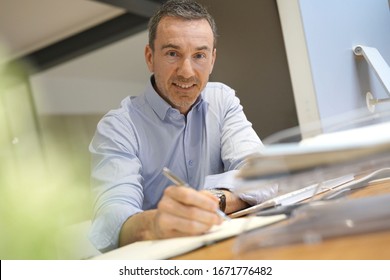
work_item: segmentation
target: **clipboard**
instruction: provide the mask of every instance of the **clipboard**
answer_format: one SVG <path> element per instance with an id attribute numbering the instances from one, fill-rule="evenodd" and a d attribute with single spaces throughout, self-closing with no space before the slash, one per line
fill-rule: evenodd
<path id="1" fill-rule="evenodd" d="M 233 213 L 228 216 L 234 218 L 240 217 L 246 215 L 255 214 L 262 210 L 271 208 L 271 207 L 291 205 L 317 195 L 338 187 L 348 182 L 352 181 L 356 177 L 352 174 L 348 174 L 343 176 L 323 182 L 315 184 L 310 185 L 306 187 L 295 190 L 278 196 L 268 200 L 264 202 L 242 210 Z"/>

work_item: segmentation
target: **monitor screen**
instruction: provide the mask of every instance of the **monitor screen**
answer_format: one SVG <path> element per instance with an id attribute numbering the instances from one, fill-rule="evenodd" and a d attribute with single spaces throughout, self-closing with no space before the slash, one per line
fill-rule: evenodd
<path id="1" fill-rule="evenodd" d="M 339 115 L 348 114 L 352 117 L 354 112 L 372 114 L 382 111 L 390 111 L 390 102 L 385 102 L 378 104 L 370 111 L 367 105 L 367 93 L 372 94 L 373 98 L 380 99 L 390 98 L 386 89 L 374 70 L 364 57 L 355 55 L 354 46 L 361 45 L 375 48 L 386 63 L 390 66 L 390 0 L 385 0 L 277 0 L 294 94 L 300 127 L 313 122 L 323 123 L 323 121 Z M 319 128 L 319 133 L 328 132 L 324 125 Z"/>

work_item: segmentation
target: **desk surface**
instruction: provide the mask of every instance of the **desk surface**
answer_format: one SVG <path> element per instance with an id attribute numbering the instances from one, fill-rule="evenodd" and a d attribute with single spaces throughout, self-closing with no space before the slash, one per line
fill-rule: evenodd
<path id="1" fill-rule="evenodd" d="M 239 256 L 240 259 L 265 259 L 270 260 L 313 259 L 317 260 L 322 259 L 330 259 L 334 260 L 347 259 L 351 259 L 355 260 L 360 259 L 377 259 L 390 259 L 390 230 L 366 234 L 352 235 L 329 239 L 317 244 L 297 244 L 279 247 L 265 248 L 258 249 L 244 255 Z M 239 259 L 233 253 L 233 247 L 237 238 L 235 237 L 223 241 L 191 252 L 174 258 L 176 260 L 220 260 Z M 390 193 L 390 180 L 380 182 L 376 182 L 365 188 L 356 191 L 349 197 L 363 197 L 387 193 Z"/>

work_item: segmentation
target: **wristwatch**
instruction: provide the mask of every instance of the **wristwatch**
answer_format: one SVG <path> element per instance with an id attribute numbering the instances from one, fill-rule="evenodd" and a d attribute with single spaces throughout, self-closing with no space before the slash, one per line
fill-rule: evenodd
<path id="1" fill-rule="evenodd" d="M 224 212 L 226 208 L 226 197 L 225 193 L 221 190 L 217 189 L 210 189 L 209 191 L 216 197 L 219 199 L 219 207 L 222 212 Z"/>

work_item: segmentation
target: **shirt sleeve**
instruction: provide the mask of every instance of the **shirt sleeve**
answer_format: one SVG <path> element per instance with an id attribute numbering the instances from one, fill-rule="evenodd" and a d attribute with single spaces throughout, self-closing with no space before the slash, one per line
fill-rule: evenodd
<path id="1" fill-rule="evenodd" d="M 239 169 L 244 163 L 245 158 L 250 154 L 257 153 L 263 148 L 262 142 L 252 127 L 252 123 L 248 121 L 244 113 L 242 105 L 241 106 L 240 101 L 236 96 L 234 91 L 228 87 L 224 87 L 224 91 L 223 100 L 224 104 L 221 119 L 222 117 L 221 150 L 221 156 L 225 167 L 225 171 Z"/>
<path id="2" fill-rule="evenodd" d="M 120 229 L 125 221 L 131 216 L 142 211 L 143 192 L 141 172 L 141 164 L 136 155 L 138 147 L 137 140 L 132 126 L 119 116 L 113 116 L 107 115 L 99 123 L 95 134 L 89 148 L 91 153 L 92 160 L 91 181 L 91 187 L 94 205 L 94 213 L 89 238 L 93 245 L 99 250 L 104 252 L 112 249 L 118 247 Z"/>
<path id="3" fill-rule="evenodd" d="M 210 189 L 223 188 L 235 193 L 244 201 L 251 205 L 258 204 L 275 196 L 278 189 L 276 185 L 271 185 L 260 189 L 256 189 L 244 192 L 240 191 L 241 182 L 235 176 L 240 168 L 244 165 L 246 157 L 252 154 L 261 152 L 263 146 L 262 142 L 252 127 L 252 125 L 247 119 L 244 113 L 243 108 L 233 89 L 223 85 L 222 90 L 220 104 L 221 129 L 221 157 L 224 164 L 225 173 L 210 175 L 205 178 L 204 189 Z"/>

